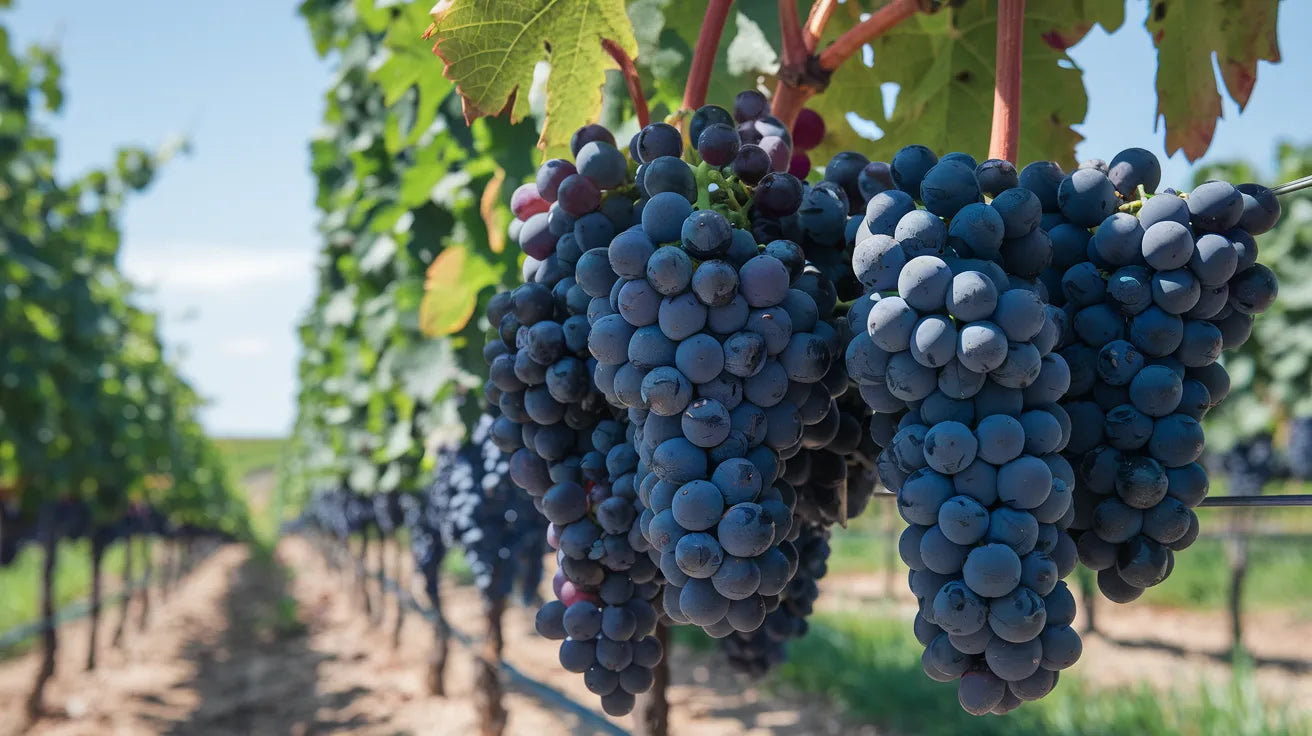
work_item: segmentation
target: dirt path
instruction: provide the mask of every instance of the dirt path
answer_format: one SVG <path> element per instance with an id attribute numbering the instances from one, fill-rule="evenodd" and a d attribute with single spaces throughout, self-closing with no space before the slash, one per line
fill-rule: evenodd
<path id="1" fill-rule="evenodd" d="M 448 669 L 448 698 L 428 696 L 424 674 L 433 639 L 428 624 L 415 614 L 407 616 L 398 649 L 390 643 L 396 601 L 386 598 L 383 627 L 373 627 L 362 613 L 351 578 L 331 570 L 308 542 L 292 537 L 279 546 L 276 565 L 254 558 L 245 547 L 227 546 L 203 562 L 155 612 L 155 619 L 145 631 L 132 631 L 123 650 L 104 649 L 98 672 L 84 673 L 86 621 L 62 627 L 59 669 L 46 698 L 55 714 L 27 732 L 35 734 L 445 734 L 464 736 L 477 732 L 472 701 L 473 658 L 466 648 L 454 642 Z M 687 736 L 877 735 L 874 726 L 852 723 L 818 698 L 766 691 L 731 671 L 719 656 L 675 649 L 671 700 L 672 733 Z M 1129 647 L 1101 638 L 1087 640 L 1080 677 L 1103 684 L 1172 678 L 1191 677 L 1221 682 L 1229 668 L 1201 654 L 1178 657 L 1150 647 Z M 1206 614 L 1125 608 L 1103 618 L 1101 626 L 1115 639 L 1152 637 L 1173 644 L 1220 649 L 1226 640 L 1222 621 Z M 559 671 L 554 646 L 533 634 L 530 611 L 514 608 L 504 619 L 507 660 L 522 672 L 595 710 L 598 704 L 579 678 Z M 539 700 L 534 693 L 507 685 L 508 735 L 593 734 L 590 725 Z M 1252 646 L 1261 657 L 1312 658 L 1309 624 L 1262 613 L 1249 622 Z M 19 716 L 37 659 L 30 654 L 0 664 L 0 736 L 19 733 Z M 868 610 L 884 593 L 884 576 L 835 576 L 819 600 L 826 610 Z M 1262 691 L 1312 709 L 1312 675 L 1266 665 L 1257 670 Z M 477 638 L 482 627 L 477 594 L 469 587 L 447 586 L 444 590 L 446 616 L 461 633 Z M 907 608 L 903 598 L 883 604 Z M 103 625 L 117 620 L 114 610 Z M 627 729 L 627 718 L 614 723 Z"/>
<path id="2" fill-rule="evenodd" d="M 472 659 L 469 650 L 454 642 L 447 674 L 449 695 L 446 699 L 428 696 L 423 676 L 434 636 L 418 615 L 408 615 L 399 651 L 391 649 L 390 628 L 395 612 L 393 599 L 386 600 L 385 626 L 371 629 L 345 576 L 329 571 L 316 551 L 301 539 L 288 539 L 279 548 L 289 567 L 299 571 L 293 585 L 311 629 L 311 648 L 341 653 L 321 668 L 321 686 L 344 688 L 350 683 L 372 683 L 371 689 L 337 715 L 350 718 L 385 711 L 391 718 L 359 733 L 413 733 L 463 735 L 476 733 L 475 715 L 471 702 Z M 720 658 L 676 649 L 675 681 L 670 690 L 672 732 L 681 736 L 771 736 L 789 734 L 875 736 L 876 728 L 845 722 L 833 709 L 812 699 L 766 693 L 730 671 Z M 506 614 L 504 628 L 506 660 L 521 672 L 600 712 L 597 697 L 586 690 L 581 677 L 560 671 L 554 644 L 535 635 L 531 611 L 515 607 Z M 592 734 L 594 730 L 568 714 L 553 709 L 529 693 L 507 683 L 508 735 Z M 444 586 L 444 611 L 452 626 L 475 639 L 481 632 L 480 604 L 476 592 L 470 587 Z M 618 727 L 630 728 L 629 719 L 611 719 Z"/>

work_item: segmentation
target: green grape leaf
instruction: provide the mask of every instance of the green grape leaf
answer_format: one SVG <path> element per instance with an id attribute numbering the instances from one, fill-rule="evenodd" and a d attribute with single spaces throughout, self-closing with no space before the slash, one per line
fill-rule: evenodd
<path id="1" fill-rule="evenodd" d="M 1151 4 L 1145 25 L 1158 48 L 1156 87 L 1158 98 L 1157 114 L 1165 120 L 1167 155 L 1182 149 L 1190 162 L 1199 159 L 1209 147 L 1222 106 L 1213 68 L 1213 55 L 1217 60 L 1226 89 L 1241 111 L 1246 105 L 1256 82 L 1258 61 L 1280 62 L 1276 31 L 1278 0 L 1232 0 L 1225 2 L 1185 2 L 1181 0 L 1157 0 Z"/>
<path id="2" fill-rule="evenodd" d="M 433 401 L 440 397 L 442 388 L 456 377 L 457 367 L 453 358 L 450 345 L 446 341 L 429 340 L 408 347 L 396 362 L 397 375 L 405 395 L 423 402 Z"/>
<path id="3" fill-rule="evenodd" d="M 509 107 L 512 122 L 524 119 L 531 111 L 528 92 L 537 62 L 549 60 L 551 68 L 546 85 L 546 121 L 538 144 L 549 157 L 568 150 L 569 139 L 575 129 L 596 119 L 601 109 L 605 71 L 617 67 L 600 43 L 604 40 L 614 41 L 632 58 L 639 50 L 622 0 L 445 0 L 433 9 L 430 33 L 435 40 L 433 51 L 444 59 L 446 76 L 455 82 L 462 97 L 467 120 L 498 113 Z"/>
<path id="4" fill-rule="evenodd" d="M 812 159 L 820 163 L 839 150 L 854 149 L 885 160 L 906 144 L 921 143 L 941 153 L 958 150 L 985 157 L 991 128 L 996 51 L 996 0 L 983 0 L 929 15 L 916 15 L 891 29 L 873 43 L 873 67 L 867 67 L 861 58 L 854 57 L 834 72 L 827 90 L 807 103 L 828 121 L 831 129 Z M 1081 73 L 1064 51 L 1096 24 L 1113 31 L 1123 22 L 1124 9 L 1119 0 L 1085 0 L 1032 6 L 1025 13 L 1020 126 L 1020 161 L 1055 160 L 1065 163 L 1074 161 L 1074 147 L 1082 138 L 1071 126 L 1083 121 L 1088 106 Z M 861 9 L 848 2 L 834 14 L 824 40 L 829 41 L 859 21 Z M 872 146 L 845 118 L 849 111 L 884 133 Z M 891 83 L 899 86 L 891 114 L 886 113 L 882 87 Z"/>
<path id="5" fill-rule="evenodd" d="M 424 333 L 430 336 L 447 336 L 460 331 L 468 323 L 474 312 L 479 292 L 487 287 L 495 285 L 501 280 L 499 270 L 482 256 L 461 245 L 450 245 L 440 253 L 429 267 L 425 285 L 425 294 L 420 307 L 420 325 Z"/>

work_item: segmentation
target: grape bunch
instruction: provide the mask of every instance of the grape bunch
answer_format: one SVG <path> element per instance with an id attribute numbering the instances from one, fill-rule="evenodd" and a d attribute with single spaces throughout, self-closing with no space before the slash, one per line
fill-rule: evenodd
<path id="1" fill-rule="evenodd" d="M 1296 417 L 1291 421 L 1288 440 L 1288 460 L 1290 472 L 1293 477 L 1302 480 L 1312 479 L 1312 416 Z"/>
<path id="2" fill-rule="evenodd" d="M 1107 599 L 1125 604 L 1168 577 L 1174 565 L 1174 553 L 1189 547 L 1198 536 L 1198 518 L 1193 510 L 1208 493 L 1208 473 L 1198 461 L 1204 449 L 1203 416 L 1229 393 L 1229 376 L 1218 361 L 1224 350 L 1240 347 L 1251 333 L 1254 317 L 1272 306 L 1278 289 L 1274 273 L 1258 262 L 1256 236 L 1269 230 L 1279 216 L 1279 204 L 1266 188 L 1208 181 L 1183 198 L 1170 190 L 1151 196 L 1160 182 L 1160 164 L 1144 149 L 1126 149 L 1106 164 L 1095 160 L 1065 175 L 1051 162 L 1032 163 L 1019 174 L 1023 186 L 1029 181 L 1053 248 L 1053 259 L 1043 275 L 1051 303 L 1063 307 L 1065 330 L 1060 351 L 1071 368 L 1070 387 L 1063 403 L 1074 428 L 1065 455 L 1080 472 L 1073 525 L 1082 564 L 1098 573 L 1098 588 Z"/>
<path id="3" fill-rule="evenodd" d="M 1261 495 L 1263 487 L 1272 480 L 1285 475 L 1285 469 L 1276 454 L 1271 435 L 1265 431 L 1238 443 L 1221 456 L 1221 463 L 1229 479 L 1230 491 L 1232 495 L 1241 496 Z"/>
<path id="4" fill-rule="evenodd" d="M 650 688 L 662 651 L 653 633 L 660 611 L 653 602 L 659 590 L 657 566 L 646 554 L 648 544 L 635 523 L 643 506 L 637 500 L 635 482 L 638 460 L 630 432 L 597 388 L 598 363 L 587 350 L 593 323 L 609 310 L 615 276 L 609 264 L 608 248 L 617 235 L 631 229 L 647 201 L 632 198 L 647 170 L 633 168 L 602 126 L 587 126 L 576 133 L 572 143 L 575 161 L 551 160 L 540 168 L 536 181 L 516 191 L 520 212 L 531 212 L 515 235 L 530 257 L 525 284 L 489 303 L 489 319 L 500 327 L 500 339 L 489 346 L 494 384 L 489 390 L 500 402 L 522 382 L 525 412 L 496 423 L 493 431 L 501 448 L 511 451 L 510 473 L 549 522 L 548 538 L 560 565 L 552 583 L 557 599 L 542 606 L 537 617 L 538 632 L 561 642 L 560 661 L 567 671 L 578 672 L 609 714 L 622 715 L 634 708 L 634 696 Z M 648 128 L 629 145 L 639 163 L 641 150 L 653 163 L 679 134 L 673 127 L 661 124 Z M 524 237 L 535 217 L 535 240 Z M 653 180 L 660 180 L 663 162 L 654 167 Z"/>
<path id="5" fill-rule="evenodd" d="M 536 630 L 547 639 L 560 640 L 559 659 L 565 670 L 582 674 L 589 690 L 600 697 L 603 709 L 611 715 L 625 715 L 634 708 L 635 696 L 650 689 L 655 679 L 652 671 L 664 653 L 654 633 L 659 617 L 660 572 L 646 552 L 649 547 L 634 520 L 644 508 L 633 487 L 638 460 L 631 438 L 633 427 L 608 419 L 594 429 L 593 448 L 582 460 L 583 484 L 567 481 L 555 484 L 542 499 L 543 512 L 550 521 L 548 541 L 556 549 L 560 570 L 552 584 L 557 599 L 541 606 L 536 618 Z"/>
<path id="6" fill-rule="evenodd" d="M 959 152 L 939 158 L 922 146 L 901 149 L 889 168 L 896 187 L 873 194 L 857 231 L 852 268 L 867 291 L 852 309 L 866 319 L 847 347 L 847 367 L 876 416 L 871 422 L 873 442 L 882 448 L 877 463 L 884 486 L 896 492 L 899 511 L 909 524 L 898 544 L 920 607 L 914 628 L 925 649 L 924 671 L 938 681 L 957 681 L 960 701 L 969 713 L 1005 712 L 1052 690 L 1058 671 L 1074 664 L 1082 648 L 1072 627 L 1074 604 L 1062 580 L 1076 567 L 1076 549 L 1066 530 L 1073 518 L 1074 471 L 1061 454 L 1071 434 L 1071 421 L 1059 404 L 1070 382 L 1070 369 L 1055 349 L 1061 332 L 1061 313 L 1045 304 L 1038 277 L 1051 255 L 1039 231 L 1037 206 L 1019 211 L 1008 204 L 1029 194 L 993 177 L 1002 162 L 977 163 Z"/>
<path id="7" fill-rule="evenodd" d="M 732 112 L 715 105 L 707 105 L 698 109 L 689 119 L 688 138 L 700 159 L 711 166 L 732 174 L 743 185 L 756 186 L 771 172 L 789 173 L 793 157 L 793 137 L 783 122 L 769 114 L 769 102 L 762 93 L 747 89 L 736 96 Z M 677 129 L 663 123 L 657 123 L 648 126 L 631 140 L 630 151 L 634 159 L 649 168 L 661 156 L 672 156 L 677 159 L 682 153 L 683 138 Z M 643 171 L 659 171 L 660 167 L 652 167 Z M 640 183 L 645 177 L 640 174 L 638 178 Z"/>
<path id="8" fill-rule="evenodd" d="M 808 522 L 798 525 L 798 534 L 793 542 L 798 554 L 798 569 L 793 578 L 778 596 L 772 596 L 767 602 L 768 612 L 761 626 L 750 632 L 734 632 L 720 641 L 731 667 L 753 677 L 762 677 L 786 659 L 788 642 L 805 636 L 809 629 L 807 619 L 811 614 L 819 592 L 818 582 L 827 572 L 827 562 L 830 552 L 828 527 L 823 524 Z"/>
<path id="9" fill-rule="evenodd" d="M 570 144 L 575 160 L 551 159 L 539 168 L 535 181 L 518 187 L 513 194 L 510 236 L 525 250 L 524 284 L 492 297 L 486 315 L 497 335 L 483 348 L 490 372 L 484 396 L 500 413 L 491 431 L 495 443 L 511 455 L 511 473 L 517 483 L 538 498 L 560 478 L 580 482 L 579 464 L 588 447 L 595 426 L 612 414 L 591 378 L 596 366 L 587 352 L 591 284 L 578 282 L 575 272 L 591 273 L 591 265 L 615 235 L 631 226 L 639 212 L 632 195 L 632 173 L 625 155 L 615 148 L 613 136 L 603 127 L 589 124 L 575 133 Z"/>
<path id="10" fill-rule="evenodd" d="M 441 535 L 441 523 L 435 506 L 429 503 L 427 494 L 417 495 L 405 494 L 402 499 L 405 527 L 408 531 L 410 549 L 415 567 L 423 578 L 423 586 L 431 604 L 437 608 L 440 604 L 440 569 L 447 550 Z"/>
<path id="11" fill-rule="evenodd" d="M 750 231 L 739 226 L 745 213 L 731 206 L 694 209 L 707 199 L 699 194 L 697 175 L 681 158 L 681 141 L 671 137 L 666 148 L 636 147 L 646 169 L 639 170 L 638 185 L 645 198 L 640 224 L 616 236 L 606 252 L 609 270 L 598 257 L 594 273 L 576 272 L 580 283 L 596 283 L 589 348 L 597 361 L 596 384 L 612 403 L 627 410 L 639 459 L 638 496 L 646 507 L 639 521 L 665 579 L 663 610 L 674 622 L 696 624 L 715 637 L 757 628 L 765 615 L 764 597 L 781 593 L 794 569 L 791 547 L 783 544 L 791 527 L 795 495 L 787 484 L 775 484 L 781 460 L 801 453 L 806 429 L 799 410 L 809 396 L 823 395 L 825 412 L 833 403 L 825 388 L 816 389 L 842 347 L 836 332 L 820 319 L 817 301 L 800 287 L 807 277 L 800 247 L 789 241 L 774 241 L 761 248 Z M 767 173 L 750 191 L 755 209 L 786 217 L 799 206 L 803 187 L 791 174 Z M 715 190 L 737 202 L 748 199 L 741 178 Z"/>
<path id="12" fill-rule="evenodd" d="M 446 448 L 439 453 L 434 480 L 428 490 L 428 502 L 437 521 L 443 548 L 462 549 L 473 573 L 475 584 L 488 601 L 502 601 L 510 592 L 516 579 L 519 562 L 529 554 L 540 555 L 545 548 L 546 526 L 511 481 L 509 474 L 510 463 L 499 447 L 490 440 L 493 418 L 484 414 L 473 430 L 468 442 Z"/>
<path id="13" fill-rule="evenodd" d="M 872 440 L 869 425 L 873 413 L 862 399 L 859 390 L 848 374 L 846 362 L 835 357 L 828 371 L 800 404 L 799 413 L 804 425 L 802 451 L 784 461 L 780 477 L 796 489 L 798 497 L 796 514 L 804 520 L 824 524 L 843 523 L 857 516 L 865 509 L 877 481 L 873 470 L 878 451 Z M 809 262 L 796 286 L 809 294 L 821 310 L 821 321 L 837 334 L 840 347 L 851 343 L 850 313 L 844 314 L 837 309 L 837 292 L 831 281 Z"/>

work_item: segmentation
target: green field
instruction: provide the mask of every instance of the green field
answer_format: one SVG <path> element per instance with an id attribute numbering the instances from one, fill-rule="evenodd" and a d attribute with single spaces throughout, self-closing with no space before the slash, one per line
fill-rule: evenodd
<path id="1" fill-rule="evenodd" d="M 275 477 L 270 493 L 251 487 L 247 483 L 251 474 L 260 471 L 276 473 L 288 441 L 284 438 L 224 438 L 215 440 L 215 445 L 223 456 L 230 480 L 247 490 L 246 500 L 249 508 L 253 531 L 257 542 L 262 546 L 270 547 L 276 539 L 284 506 L 283 489 Z"/>
<path id="2" fill-rule="evenodd" d="M 214 440 L 214 444 L 223 456 L 229 475 L 233 482 L 240 483 L 250 472 L 266 469 L 273 470 L 278 464 L 288 441 L 283 438 L 226 438 Z"/>

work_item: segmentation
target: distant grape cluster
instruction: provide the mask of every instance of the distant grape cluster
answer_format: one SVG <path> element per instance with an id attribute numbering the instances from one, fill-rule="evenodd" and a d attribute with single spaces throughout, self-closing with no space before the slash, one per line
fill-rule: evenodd
<path id="1" fill-rule="evenodd" d="M 508 457 L 489 439 L 494 419 L 485 414 L 474 428 L 468 441 L 439 452 L 434 480 L 427 492 L 427 504 L 436 520 L 442 548 L 463 550 L 473 575 L 475 584 L 487 600 L 504 601 L 524 572 L 535 578 L 523 564 L 538 565 L 546 546 L 546 526 L 529 501 L 510 481 Z"/>
<path id="2" fill-rule="evenodd" d="M 1303 480 L 1312 479 L 1312 417 L 1308 416 L 1295 417 L 1291 422 L 1288 440 L 1289 469 L 1293 477 Z"/>
<path id="3" fill-rule="evenodd" d="M 1229 480 L 1230 494 L 1238 496 L 1251 496 L 1260 495 L 1264 486 L 1273 479 L 1284 476 L 1286 469 L 1276 454 L 1271 435 L 1264 432 L 1235 444 L 1221 456 L 1221 464 Z"/>

